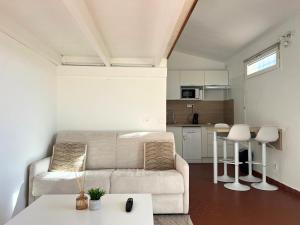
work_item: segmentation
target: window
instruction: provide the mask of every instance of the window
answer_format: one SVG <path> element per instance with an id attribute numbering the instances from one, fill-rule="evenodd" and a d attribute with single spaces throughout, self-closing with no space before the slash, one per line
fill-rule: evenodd
<path id="1" fill-rule="evenodd" d="M 247 77 L 251 77 L 260 74 L 276 69 L 279 67 L 279 44 L 276 44 L 262 51 L 248 59 L 244 61 L 245 63 L 246 71 L 246 75 Z"/>

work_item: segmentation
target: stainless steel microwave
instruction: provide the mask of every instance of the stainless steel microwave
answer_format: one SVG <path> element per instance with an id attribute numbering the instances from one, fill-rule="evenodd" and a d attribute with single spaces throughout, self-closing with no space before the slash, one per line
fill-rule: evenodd
<path id="1" fill-rule="evenodd" d="M 202 88 L 198 87 L 186 86 L 181 86 L 181 99 L 189 99 L 202 100 L 203 98 L 203 93 Z"/>

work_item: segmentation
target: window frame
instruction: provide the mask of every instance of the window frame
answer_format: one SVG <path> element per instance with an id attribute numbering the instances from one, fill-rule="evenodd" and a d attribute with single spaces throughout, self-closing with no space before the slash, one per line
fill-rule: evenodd
<path id="1" fill-rule="evenodd" d="M 278 43 L 275 44 L 261 51 L 256 54 L 245 60 L 244 61 L 244 65 L 245 75 L 246 79 L 247 79 L 260 75 L 276 70 L 280 68 L 280 44 Z M 276 53 L 276 64 L 272 66 L 256 72 L 251 74 L 247 75 L 247 69 L 248 65 L 250 65 L 256 62 L 273 54 L 274 53 Z"/>

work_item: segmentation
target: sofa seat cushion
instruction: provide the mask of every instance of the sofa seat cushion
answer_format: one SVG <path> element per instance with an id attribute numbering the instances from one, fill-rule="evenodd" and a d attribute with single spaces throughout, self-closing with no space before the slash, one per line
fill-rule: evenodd
<path id="1" fill-rule="evenodd" d="M 184 193 L 184 188 L 183 177 L 178 171 L 174 170 L 156 171 L 152 170 L 136 169 L 118 169 L 113 172 L 111 176 L 111 193 L 140 193 L 163 194 L 180 194 Z"/>
<path id="2" fill-rule="evenodd" d="M 56 171 L 54 172 L 45 172 L 38 175 L 34 177 L 33 182 L 32 195 L 36 197 L 46 194 L 75 194 L 79 192 L 78 184 L 76 180 L 76 173 L 73 172 L 62 172 Z M 91 188 L 96 187 L 100 187 L 104 189 L 108 194 L 110 190 L 110 177 L 113 171 L 112 169 L 106 169 L 104 170 L 89 170 L 85 172 L 85 191 Z M 79 176 L 83 176 L 83 172 L 79 172 L 81 173 L 77 173 Z"/>

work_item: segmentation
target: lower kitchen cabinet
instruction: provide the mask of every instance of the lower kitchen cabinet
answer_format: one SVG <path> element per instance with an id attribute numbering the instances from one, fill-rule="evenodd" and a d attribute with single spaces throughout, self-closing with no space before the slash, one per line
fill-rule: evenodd
<path id="1" fill-rule="evenodd" d="M 183 127 L 167 126 L 167 131 L 174 133 L 176 152 L 185 159 L 188 163 L 209 163 L 213 162 L 213 132 L 208 131 L 208 127 Z M 232 142 L 227 142 L 227 157 L 232 158 L 234 153 L 233 148 L 234 147 Z M 223 141 L 218 139 L 218 157 L 221 158 L 223 157 Z"/>
<path id="2" fill-rule="evenodd" d="M 182 127 L 176 127 L 168 126 L 167 129 L 168 132 L 172 132 L 174 135 L 175 141 L 175 145 L 176 153 L 180 155 L 181 156 L 183 156 L 182 151 Z"/>
<path id="3" fill-rule="evenodd" d="M 183 148 L 183 158 L 187 161 L 193 163 L 201 162 L 201 151 L 202 143 L 201 128 L 199 127 L 184 127 L 182 130 L 183 138 L 183 142 L 182 140 L 183 145 L 182 150 Z"/>
<path id="4" fill-rule="evenodd" d="M 187 162 L 192 163 L 200 163 L 201 161 L 201 151 L 202 145 L 201 128 L 199 127 L 178 127 L 168 126 L 167 129 L 168 132 L 172 132 L 174 134 L 175 142 L 175 146 L 177 154 L 181 155 Z"/>
<path id="5" fill-rule="evenodd" d="M 207 158 L 209 162 L 213 157 L 213 132 L 209 131 L 208 131 L 207 127 L 202 127 L 202 158 Z M 222 140 L 218 140 L 217 142 L 218 152 L 218 157 L 223 157 L 223 142 Z M 233 157 L 233 143 L 231 142 L 227 142 L 227 157 Z"/>

